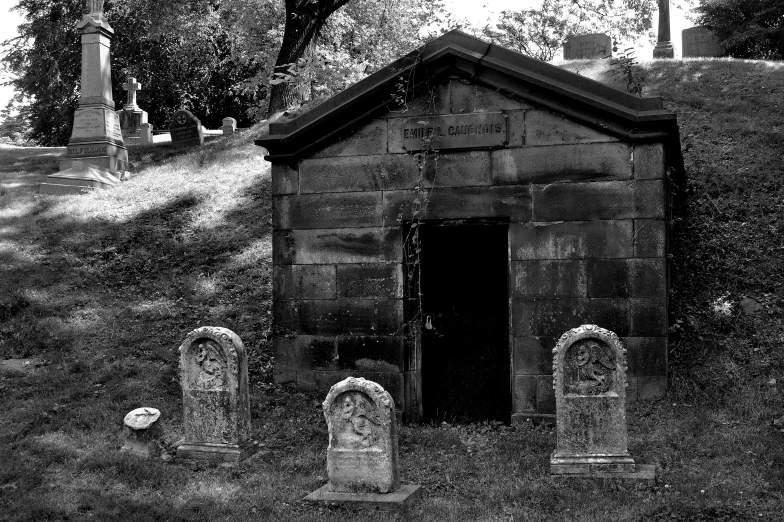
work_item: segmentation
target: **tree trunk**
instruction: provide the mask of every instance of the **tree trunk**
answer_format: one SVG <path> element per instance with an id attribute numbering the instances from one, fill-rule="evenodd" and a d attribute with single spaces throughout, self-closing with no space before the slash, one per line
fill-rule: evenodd
<path id="1" fill-rule="evenodd" d="M 274 73 L 286 73 L 289 66 L 300 58 L 319 32 L 326 20 L 336 9 L 346 4 L 350 0 L 286 0 L 286 20 L 282 44 L 274 69 Z M 271 86 L 269 107 L 267 113 L 268 118 L 274 114 L 291 106 L 297 101 L 295 86 L 290 82 L 283 82 Z"/>

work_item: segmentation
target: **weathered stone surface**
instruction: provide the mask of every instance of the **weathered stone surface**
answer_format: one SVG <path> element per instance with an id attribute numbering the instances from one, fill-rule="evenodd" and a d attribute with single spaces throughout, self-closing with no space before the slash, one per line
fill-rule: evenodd
<path id="1" fill-rule="evenodd" d="M 639 180 L 644 179 L 655 179 L 659 180 L 664 179 L 665 173 L 665 157 L 663 144 L 658 143 L 654 144 L 640 144 L 634 146 L 634 178 Z"/>
<path id="2" fill-rule="evenodd" d="M 684 58 L 691 57 L 717 57 L 724 54 L 724 48 L 719 44 L 719 40 L 707 27 L 697 26 L 682 30 L 682 55 Z"/>
<path id="3" fill-rule="evenodd" d="M 285 246 L 291 245 L 292 259 L 295 264 L 382 263 L 393 261 L 402 261 L 402 241 L 400 227 L 392 228 L 350 228 L 295 230 L 286 238 L 281 238 L 281 257 L 285 260 Z"/>
<path id="4" fill-rule="evenodd" d="M 176 449 L 179 457 L 218 462 L 236 463 L 255 453 L 259 449 L 250 436 L 251 426 L 246 352 L 240 338 L 233 332 L 225 328 L 205 326 L 194 330 L 188 334 L 180 348 L 180 373 L 183 398 L 185 442 Z"/>
<path id="5" fill-rule="evenodd" d="M 273 265 L 274 295 L 281 299 L 333 299 L 337 296 L 336 287 L 336 267 L 332 265 Z"/>
<path id="6" fill-rule="evenodd" d="M 632 256 L 632 239 L 633 229 L 631 220 L 608 220 L 600 221 L 566 222 L 515 224 L 510 225 L 512 260 L 559 259 L 612 258 L 626 258 Z"/>
<path id="7" fill-rule="evenodd" d="M 451 112 L 454 114 L 528 109 L 533 108 L 529 103 L 495 89 L 460 79 L 452 79 L 450 84 Z"/>
<path id="8" fill-rule="evenodd" d="M 327 451 L 328 490 L 335 492 L 391 493 L 400 488 L 397 425 L 392 397 L 377 383 L 360 378 L 349 377 L 332 387 L 323 404 L 324 414 L 329 428 L 329 445 Z"/>
<path id="9" fill-rule="evenodd" d="M 328 146 L 311 156 L 315 157 L 350 156 L 364 155 L 383 154 L 387 153 L 387 124 L 385 120 L 374 120 L 360 128 L 351 134 Z"/>
<path id="10" fill-rule="evenodd" d="M 634 221 L 634 257 L 655 257 L 664 258 L 666 253 L 666 226 L 663 219 L 638 219 Z"/>
<path id="11" fill-rule="evenodd" d="M 604 58 L 612 55 L 612 41 L 609 35 L 601 33 L 591 34 L 572 36 L 563 44 L 563 56 L 565 60 L 576 59 L 587 59 Z"/>
<path id="12" fill-rule="evenodd" d="M 551 375 L 537 376 L 537 397 L 536 410 L 538 414 L 556 414 L 556 403 L 555 394 L 553 388 L 553 376 Z"/>
<path id="13" fill-rule="evenodd" d="M 589 475 L 593 472 L 635 472 L 635 464 L 628 452 L 628 440 L 626 424 L 626 352 L 617 336 L 612 332 L 594 325 L 586 324 L 563 334 L 554 350 L 554 384 L 557 413 L 557 446 L 550 458 L 551 474 L 582 474 Z"/>
<path id="14" fill-rule="evenodd" d="M 302 333 L 316 335 L 336 335 L 349 332 L 356 334 L 372 335 L 377 334 L 392 334 L 399 330 L 403 325 L 402 300 L 365 300 L 340 299 L 336 300 L 305 300 L 297 302 L 298 329 Z"/>
<path id="15" fill-rule="evenodd" d="M 301 334 L 294 336 L 277 335 L 273 337 L 273 351 L 275 358 L 275 364 L 293 368 L 316 369 L 335 368 L 338 359 L 336 338 L 332 336 L 317 336 Z"/>
<path id="16" fill-rule="evenodd" d="M 296 194 L 299 190 L 299 172 L 297 168 L 284 164 L 274 164 L 271 166 L 272 186 L 272 195 Z"/>
<path id="17" fill-rule="evenodd" d="M 666 376 L 667 370 L 667 358 L 668 354 L 667 341 L 667 337 L 627 337 L 623 339 L 623 344 L 627 347 L 628 353 L 628 363 L 630 375 L 639 376 Z"/>
<path id="18" fill-rule="evenodd" d="M 512 272 L 511 276 L 512 286 L 512 296 L 517 297 L 586 297 L 587 284 L 585 263 L 581 261 L 563 260 L 536 260 L 534 261 L 519 261 L 511 263 Z"/>
<path id="19" fill-rule="evenodd" d="M 605 134 L 586 126 L 571 121 L 563 117 L 541 110 L 533 110 L 525 112 L 525 145 L 529 147 L 547 145 L 558 145 L 582 143 L 611 142 L 619 141 L 615 137 Z"/>
<path id="20" fill-rule="evenodd" d="M 626 180 L 631 179 L 633 173 L 631 147 L 623 143 L 596 143 L 592 144 L 581 144 L 504 149 L 491 151 L 493 184 L 547 183 L 559 181 L 571 181 L 609 179 Z"/>
<path id="21" fill-rule="evenodd" d="M 602 299 L 572 298 L 550 299 L 535 298 L 527 300 L 517 299 L 512 300 L 512 322 L 513 332 L 516 337 L 534 336 L 539 337 L 555 337 L 560 332 L 564 331 L 564 327 L 578 322 L 585 323 L 592 321 L 610 325 L 622 335 L 626 336 L 630 330 L 630 320 L 629 303 L 627 299 Z"/>
<path id="22" fill-rule="evenodd" d="M 337 293 L 339 297 L 346 298 L 403 298 L 403 282 L 402 263 L 388 263 L 386 264 L 342 264 L 337 266 Z"/>
<path id="23" fill-rule="evenodd" d="M 272 251 L 273 265 L 277 266 L 279 265 L 292 264 L 294 260 L 294 240 L 292 232 L 288 230 L 284 231 L 272 231 Z"/>
<path id="24" fill-rule="evenodd" d="M 351 192 L 346 193 L 299 195 L 275 196 L 273 202 L 273 225 L 277 230 L 286 229 L 307 229 L 349 227 L 369 227 L 381 225 L 382 199 L 382 192 Z"/>
<path id="25" fill-rule="evenodd" d="M 304 159 L 300 163 L 301 193 L 365 191 L 403 189 L 413 189 L 418 184 L 419 176 L 416 157 L 409 155 L 371 155 L 365 156 L 331 157 Z"/>
<path id="26" fill-rule="evenodd" d="M 649 258 L 647 259 L 595 259 L 587 261 L 588 297 L 666 297 L 666 271 L 664 258 Z"/>
<path id="27" fill-rule="evenodd" d="M 160 448 L 159 441 L 163 436 L 161 425 L 158 421 L 161 415 L 160 411 L 154 408 L 142 407 L 131 411 L 125 416 L 122 434 L 123 444 L 121 451 L 129 452 L 144 458 L 154 458 L 160 455 Z"/>
<path id="28" fill-rule="evenodd" d="M 536 412 L 537 401 L 536 397 L 538 385 L 538 377 L 534 375 L 515 375 L 513 379 L 513 411 L 517 413 L 530 412 Z"/>
<path id="29" fill-rule="evenodd" d="M 548 346 L 548 341 L 553 338 L 544 338 L 540 337 L 527 336 L 513 338 L 513 367 L 515 375 L 543 375 L 551 373 L 552 367 L 552 355 L 551 351 L 554 343 Z"/>
<path id="30" fill-rule="evenodd" d="M 413 100 L 408 101 L 403 105 L 398 106 L 397 108 L 382 114 L 380 118 L 415 117 L 420 117 L 435 114 L 448 114 L 450 111 L 450 103 L 449 80 L 447 79 L 429 87 L 427 91 L 421 92 L 416 95 Z"/>
<path id="31" fill-rule="evenodd" d="M 299 321 L 297 305 L 297 301 L 277 299 L 273 299 L 272 309 L 273 321 L 273 333 L 283 335 L 296 334 L 299 330 Z"/>
<path id="32" fill-rule="evenodd" d="M 532 192 L 534 221 L 579 220 L 599 220 L 641 218 L 663 218 L 665 205 L 663 183 L 659 181 L 598 181 L 587 183 L 561 183 L 542 186 L 534 184 Z"/>
<path id="33" fill-rule="evenodd" d="M 519 147 L 523 147 L 525 143 L 525 131 L 526 133 L 525 123 L 526 111 L 519 110 L 517 111 L 508 111 L 508 147 L 512 148 Z"/>
<path id="34" fill-rule="evenodd" d="M 667 298 L 635 298 L 630 300 L 631 316 L 631 327 L 629 336 L 638 337 L 653 337 L 666 336 L 667 332 Z"/>
<path id="35" fill-rule="evenodd" d="M 439 188 L 421 193 L 414 191 L 384 191 L 383 225 L 388 226 L 398 225 L 413 220 L 415 209 L 420 209 L 419 218 L 456 219 L 505 217 L 514 222 L 529 221 L 531 213 L 530 187 L 490 187 L 486 188 Z"/>

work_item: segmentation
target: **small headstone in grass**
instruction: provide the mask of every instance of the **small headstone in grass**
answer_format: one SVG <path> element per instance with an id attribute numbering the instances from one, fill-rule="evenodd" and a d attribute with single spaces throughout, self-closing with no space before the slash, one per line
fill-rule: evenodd
<path id="1" fill-rule="evenodd" d="M 120 450 L 128 452 L 147 458 L 154 458 L 160 456 L 160 447 L 158 442 L 162 435 L 162 430 L 159 422 L 160 416 L 160 411 L 154 408 L 146 407 L 142 407 L 131 411 L 124 417 L 123 434 L 123 445 Z"/>
<path id="2" fill-rule="evenodd" d="M 629 454 L 626 420 L 626 351 L 615 333 L 594 325 L 582 325 L 563 334 L 554 349 L 554 383 L 556 403 L 557 445 L 550 459 L 551 474 L 586 477 L 654 479 L 654 465 L 637 465 Z"/>
<path id="3" fill-rule="evenodd" d="M 248 382 L 247 355 L 241 340 L 234 332 L 225 328 L 205 326 L 192 331 L 187 336 L 180 348 L 180 377 L 183 395 L 185 441 L 177 448 L 177 457 L 202 460 L 214 463 L 237 463 L 256 453 L 260 447 L 250 437 L 251 427 Z"/>
<path id="4" fill-rule="evenodd" d="M 400 485 L 398 446 L 398 433 L 393 399 L 378 383 L 361 378 L 348 377 L 331 388 L 322 406 L 328 426 L 329 438 L 327 461 L 328 483 L 305 498 L 306 500 L 374 509 L 394 509 L 409 506 L 420 491 L 420 485 Z"/>
<path id="5" fill-rule="evenodd" d="M 563 54 L 565 60 L 576 59 L 587 59 L 604 58 L 608 56 L 612 56 L 612 41 L 610 36 L 603 34 L 590 34 L 574 36 L 568 39 L 563 45 Z"/>
<path id="6" fill-rule="evenodd" d="M 222 131 L 224 135 L 230 135 L 235 133 L 237 126 L 237 120 L 231 117 L 227 117 L 222 120 Z"/>
<path id="7" fill-rule="evenodd" d="M 204 140 L 203 130 L 199 119 L 194 116 L 189 110 L 179 109 L 174 115 L 170 123 L 170 134 L 172 143 L 178 147 L 182 147 L 203 146 Z"/>
<path id="8" fill-rule="evenodd" d="M 724 49 L 719 43 L 719 39 L 706 27 L 698 26 L 685 29 L 682 32 L 682 55 L 684 58 L 689 57 L 717 57 L 723 55 Z"/>

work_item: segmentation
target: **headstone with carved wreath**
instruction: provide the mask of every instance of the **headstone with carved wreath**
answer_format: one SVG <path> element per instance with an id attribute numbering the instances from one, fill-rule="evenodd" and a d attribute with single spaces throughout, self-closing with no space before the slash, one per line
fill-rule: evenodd
<path id="1" fill-rule="evenodd" d="M 360 507 L 376 507 L 387 508 L 405 505 L 411 502 L 420 490 L 420 485 L 401 485 L 398 458 L 398 432 L 393 399 L 378 383 L 361 378 L 348 377 L 331 388 L 323 404 L 324 414 L 328 424 L 329 438 L 327 457 L 328 484 L 307 496 L 305 500 L 350 504 Z"/>
<path id="2" fill-rule="evenodd" d="M 204 140 L 203 131 L 200 120 L 193 115 L 189 110 L 181 109 L 174 114 L 170 123 L 170 130 L 171 140 L 174 145 L 178 147 L 182 147 L 203 146 Z"/>
<path id="3" fill-rule="evenodd" d="M 190 332 L 180 348 L 180 367 L 183 398 L 185 441 L 176 449 L 179 457 L 218 462 L 236 463 L 255 453 L 259 447 L 251 438 L 251 426 L 248 384 L 247 355 L 240 339 L 233 331 L 224 328 L 205 326 Z"/>

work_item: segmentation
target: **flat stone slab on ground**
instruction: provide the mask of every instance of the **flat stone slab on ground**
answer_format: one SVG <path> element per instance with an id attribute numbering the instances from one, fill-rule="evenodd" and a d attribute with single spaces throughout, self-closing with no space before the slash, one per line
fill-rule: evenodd
<path id="1" fill-rule="evenodd" d="M 639 480 L 655 480 L 655 470 L 656 466 L 652 464 L 636 464 L 636 470 L 633 472 L 603 472 L 599 471 L 589 472 L 571 472 L 564 470 L 563 472 L 559 471 L 555 468 L 551 467 L 551 476 L 559 477 L 582 478 L 601 478 L 616 479 Z"/>
<path id="2" fill-rule="evenodd" d="M 329 490 L 329 485 L 327 484 L 306 496 L 305 501 L 333 504 L 354 508 L 382 510 L 388 510 L 405 509 L 411 506 L 421 493 L 421 485 L 403 485 L 396 491 L 384 494 L 376 493 L 335 492 Z"/>

